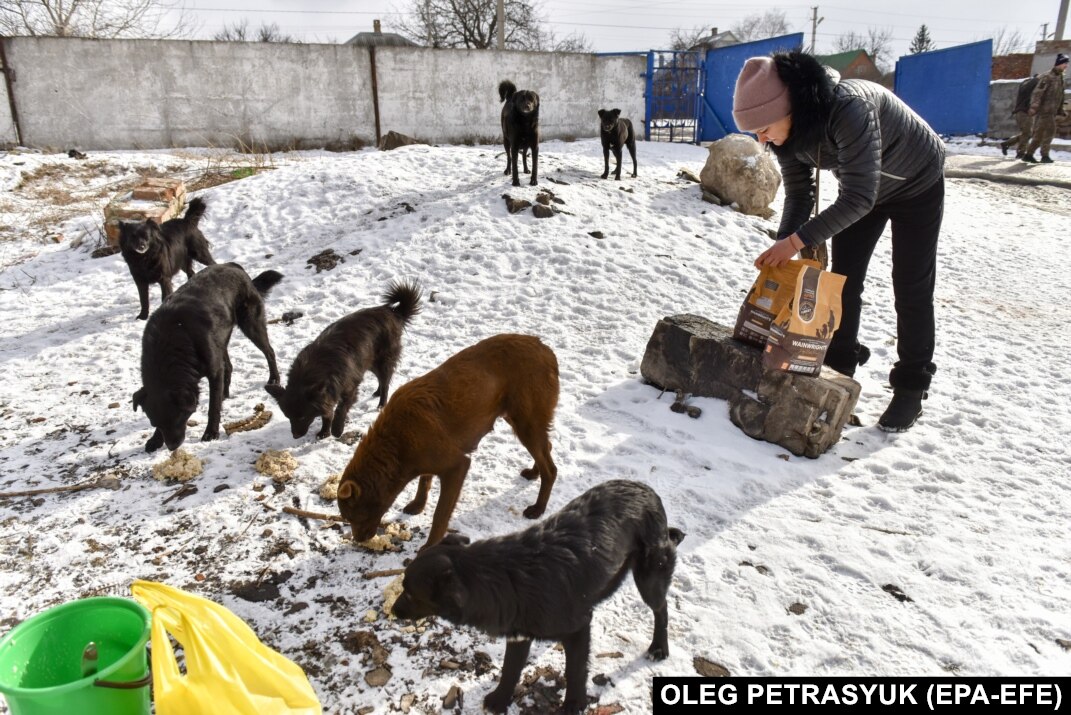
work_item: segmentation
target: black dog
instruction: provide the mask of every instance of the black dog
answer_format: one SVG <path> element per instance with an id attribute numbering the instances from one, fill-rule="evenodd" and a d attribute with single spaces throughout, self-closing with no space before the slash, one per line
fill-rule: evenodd
<path id="1" fill-rule="evenodd" d="M 206 209 L 206 203 L 198 197 L 190 201 L 185 217 L 167 221 L 160 225 L 150 219 L 140 223 L 120 222 L 120 249 L 138 289 L 141 309 L 137 319 L 147 319 L 149 312 L 149 286 L 155 282 L 161 285 L 162 300 L 167 300 L 174 290 L 170 279 L 180 270 L 184 270 L 188 278 L 194 275 L 192 263 L 196 260 L 206 266 L 216 264 L 210 253 L 208 242 L 197 226 Z"/>
<path id="2" fill-rule="evenodd" d="M 685 534 L 668 526 L 661 499 L 650 487 L 638 482 L 618 480 L 600 483 L 543 522 L 518 533 L 465 545 L 464 537 L 450 536 L 419 554 L 404 571 L 403 592 L 393 606 L 394 615 L 411 620 L 437 614 L 456 624 L 471 625 L 491 635 L 508 638 L 499 686 L 484 699 L 484 706 L 495 713 L 507 710 L 534 639 L 562 641 L 566 658 L 566 692 L 563 710 L 577 714 L 587 707 L 586 687 L 590 641 L 590 627 L 594 606 L 615 592 L 630 569 L 642 597 L 654 614 L 654 636 L 647 656 L 658 661 L 668 657 L 668 612 L 666 598 L 675 565 L 676 548 Z"/>
<path id="3" fill-rule="evenodd" d="M 275 356 L 269 342 L 262 298 L 283 278 L 277 271 L 265 271 L 252 280 L 237 263 L 211 265 L 196 274 L 150 317 L 143 335 L 141 368 L 143 385 L 133 396 L 134 409 L 142 407 L 156 431 L 144 446 L 149 453 L 165 444 L 173 451 L 184 442 L 187 421 L 196 409 L 199 397 L 199 383 L 202 377 L 208 377 L 210 391 L 209 420 L 201 441 L 218 439 L 222 400 L 228 397 L 232 368 L 228 353 L 228 344 L 235 324 L 268 359 L 269 383 L 279 383 L 279 376 Z"/>
<path id="4" fill-rule="evenodd" d="M 528 90 L 518 91 L 512 81 L 506 80 L 500 83 L 499 88 L 500 100 L 504 102 L 501 114 L 501 120 L 507 164 L 504 174 L 509 175 L 512 171 L 512 186 L 520 186 L 517 161 L 519 152 L 524 164 L 524 172 L 528 173 L 527 153 L 530 148 L 532 155 L 532 163 L 530 185 L 537 185 L 538 146 L 539 138 L 539 97 L 536 92 Z"/>
<path id="5" fill-rule="evenodd" d="M 632 122 L 627 118 L 620 118 L 620 109 L 615 108 L 610 110 L 599 109 L 598 113 L 600 118 L 601 139 L 604 158 L 604 171 L 600 178 L 606 179 L 609 173 L 609 152 L 613 151 L 616 161 L 615 180 L 621 180 L 622 147 L 627 147 L 632 159 L 633 167 L 632 178 L 637 177 L 636 142 Z"/>
<path id="6" fill-rule="evenodd" d="M 321 416 L 322 423 L 317 438 L 342 435 L 349 410 L 356 401 L 357 392 L 366 371 L 371 370 L 378 380 L 379 386 L 373 396 L 378 396 L 381 409 L 387 401 L 389 386 L 401 352 L 402 332 L 408 323 L 420 310 L 421 290 L 414 284 L 392 283 L 383 297 L 386 304 L 352 313 L 330 325 L 310 344 L 301 351 L 291 366 L 286 387 L 276 384 L 266 384 L 266 391 L 274 397 L 289 420 L 294 439 L 304 436 L 315 418 Z"/>

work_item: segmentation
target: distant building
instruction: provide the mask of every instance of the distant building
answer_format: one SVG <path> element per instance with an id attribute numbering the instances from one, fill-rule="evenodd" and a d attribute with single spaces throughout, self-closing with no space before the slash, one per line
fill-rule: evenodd
<path id="1" fill-rule="evenodd" d="M 881 83 L 883 75 L 865 50 L 860 49 L 828 55 L 815 55 L 822 64 L 837 70 L 843 79 L 863 79 Z"/>
<path id="2" fill-rule="evenodd" d="M 1015 80 L 1030 77 L 1033 54 L 1029 53 L 1016 53 L 992 57 L 991 80 Z"/>
<path id="3" fill-rule="evenodd" d="M 740 44 L 739 40 L 731 31 L 719 32 L 717 27 L 713 27 L 710 36 L 705 37 L 689 48 L 689 51 L 704 51 L 733 45 Z"/>
<path id="4" fill-rule="evenodd" d="M 373 23 L 373 32 L 362 32 L 355 35 L 344 43 L 360 46 L 402 46 L 419 47 L 420 45 L 399 34 L 391 32 L 382 33 L 381 29 L 380 20 L 376 19 Z"/>

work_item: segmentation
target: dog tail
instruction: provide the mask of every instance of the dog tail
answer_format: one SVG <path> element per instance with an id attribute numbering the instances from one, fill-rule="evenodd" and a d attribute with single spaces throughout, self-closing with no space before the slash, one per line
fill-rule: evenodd
<path id="1" fill-rule="evenodd" d="M 252 279 L 253 286 L 262 297 L 266 297 L 274 286 L 280 282 L 283 278 L 282 274 L 273 270 L 267 270 Z"/>
<path id="2" fill-rule="evenodd" d="M 517 91 L 516 87 L 510 80 L 504 80 L 499 85 L 498 89 L 500 97 L 500 101 L 506 101 L 512 97 Z"/>
<path id="3" fill-rule="evenodd" d="M 206 211 L 207 206 L 204 200 L 198 197 L 190 200 L 186 213 L 184 217 L 184 221 L 191 226 L 196 227 L 199 221 Z"/>
<path id="4" fill-rule="evenodd" d="M 421 304 L 422 292 L 418 284 L 414 282 L 392 282 L 383 296 L 386 305 L 391 308 L 398 317 L 406 324 L 417 314 L 421 311 Z"/>

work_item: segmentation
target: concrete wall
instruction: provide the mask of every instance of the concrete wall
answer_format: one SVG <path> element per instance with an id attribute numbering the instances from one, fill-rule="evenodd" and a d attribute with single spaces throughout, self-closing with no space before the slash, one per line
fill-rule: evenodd
<path id="1" fill-rule="evenodd" d="M 639 126 L 645 114 L 644 94 L 646 57 L 599 57 L 587 54 L 541 53 L 477 50 L 439 50 L 393 47 L 377 49 L 376 58 L 382 131 L 394 130 L 432 142 L 454 142 L 470 140 L 498 141 L 501 136 L 501 104 L 498 93 L 499 82 L 508 79 L 520 89 L 534 89 L 540 96 L 540 130 L 544 139 L 598 136 L 598 108 L 619 108 Z"/>
<path id="2" fill-rule="evenodd" d="M 18 37 L 5 40 L 8 59 L 17 74 L 14 90 L 24 145 L 40 148 L 92 150 L 186 146 L 324 147 L 376 141 L 369 48 L 345 45 L 143 40 L 102 40 Z M 600 57 L 584 54 L 535 53 L 379 47 L 375 59 L 382 133 L 394 130 L 433 142 L 497 141 L 500 136 L 499 81 L 510 78 L 520 89 L 535 89 L 541 96 L 541 128 L 545 138 L 596 136 L 598 132 L 597 109 L 618 107 L 638 125 L 644 120 L 644 57 Z M 6 96 L 0 105 L 0 141 L 15 141 Z"/>
<path id="3" fill-rule="evenodd" d="M 348 45 L 325 45 L 135 40 L 101 40 L 21 37 L 8 40 L 7 57 L 18 76 L 14 89 L 24 144 L 35 147 L 99 149 L 234 145 L 240 140 L 275 147 L 345 142 L 353 137 L 374 138 L 368 53 Z"/>

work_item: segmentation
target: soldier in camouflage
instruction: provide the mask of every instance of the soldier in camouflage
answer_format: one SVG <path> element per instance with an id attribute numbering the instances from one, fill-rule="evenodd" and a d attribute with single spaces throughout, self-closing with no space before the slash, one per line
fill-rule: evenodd
<path id="1" fill-rule="evenodd" d="M 1033 91 L 1039 80 L 1039 76 L 1035 75 L 1021 83 L 1017 91 L 1015 104 L 1012 115 L 1016 122 L 1019 130 L 1018 134 L 1001 142 L 1000 147 L 1003 155 L 1007 155 L 1009 147 L 1016 145 L 1016 158 L 1021 160 L 1024 155 L 1032 137 L 1033 118 L 1029 114 L 1030 103 Z"/>
<path id="2" fill-rule="evenodd" d="M 1055 119 L 1057 115 L 1064 116 L 1063 108 L 1065 91 L 1064 74 L 1070 60 L 1067 55 L 1060 52 L 1057 56 L 1053 69 L 1041 77 L 1031 97 L 1031 102 L 1028 114 L 1034 117 L 1033 136 L 1022 160 L 1029 163 L 1039 163 L 1032 154 L 1036 149 L 1041 148 L 1041 163 L 1052 163 L 1050 148 L 1055 132 Z"/>

